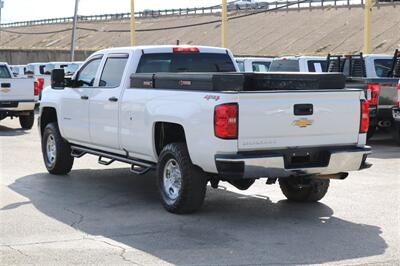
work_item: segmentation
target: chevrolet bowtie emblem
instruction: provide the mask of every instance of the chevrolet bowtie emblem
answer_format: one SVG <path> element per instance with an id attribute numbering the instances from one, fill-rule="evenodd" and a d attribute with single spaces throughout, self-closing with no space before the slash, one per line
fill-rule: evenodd
<path id="1" fill-rule="evenodd" d="M 10 89 L 4 88 L 0 90 L 1 92 L 6 93 L 10 92 Z"/>
<path id="2" fill-rule="evenodd" d="M 297 127 L 303 128 L 307 127 L 313 124 L 313 120 L 311 120 L 304 118 L 306 119 L 302 119 L 296 120 L 291 124 L 294 126 L 299 126 Z"/>

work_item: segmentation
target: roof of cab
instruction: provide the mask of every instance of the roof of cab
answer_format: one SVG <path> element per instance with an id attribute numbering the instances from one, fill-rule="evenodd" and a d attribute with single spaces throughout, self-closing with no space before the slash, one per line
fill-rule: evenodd
<path id="1" fill-rule="evenodd" d="M 228 49 L 219 47 L 203 46 L 197 45 L 145 45 L 141 46 L 120 47 L 110 48 L 109 48 L 98 51 L 93 54 L 94 55 L 105 53 L 115 52 L 118 53 L 126 52 L 130 52 L 138 50 L 160 50 L 171 49 L 179 47 L 188 47 L 199 48 L 201 53 L 202 51 L 207 52 L 227 53 Z"/>

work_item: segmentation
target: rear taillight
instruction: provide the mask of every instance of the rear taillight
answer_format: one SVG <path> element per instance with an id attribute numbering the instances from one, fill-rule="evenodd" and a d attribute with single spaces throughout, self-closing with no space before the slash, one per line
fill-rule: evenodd
<path id="1" fill-rule="evenodd" d="M 379 102 L 380 88 L 380 84 L 368 84 L 367 90 L 368 88 L 368 93 L 369 93 L 371 97 L 370 98 L 368 101 L 371 106 L 377 106 Z"/>
<path id="2" fill-rule="evenodd" d="M 40 94 L 44 87 L 44 79 L 42 78 L 38 78 L 37 81 L 34 82 L 34 95 L 36 96 L 40 95 Z"/>
<path id="3" fill-rule="evenodd" d="M 397 87 L 397 107 L 399 107 L 400 109 L 400 81 Z"/>
<path id="4" fill-rule="evenodd" d="M 215 136 L 219 138 L 226 139 L 238 139 L 238 104 L 234 103 L 230 103 L 226 104 L 219 105 L 215 107 L 214 118 L 214 126 Z"/>
<path id="5" fill-rule="evenodd" d="M 173 53 L 198 53 L 200 52 L 199 48 L 195 47 L 187 47 L 181 46 L 183 47 L 177 47 L 173 48 Z"/>
<path id="6" fill-rule="evenodd" d="M 361 114 L 360 129 L 359 133 L 367 133 L 369 128 L 370 120 L 370 116 L 369 105 L 368 101 L 364 100 L 361 100 Z"/>

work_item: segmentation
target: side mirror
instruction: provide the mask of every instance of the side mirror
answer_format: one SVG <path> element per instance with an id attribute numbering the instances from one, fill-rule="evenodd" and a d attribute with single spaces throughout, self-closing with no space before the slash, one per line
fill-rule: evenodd
<path id="1" fill-rule="evenodd" d="M 66 85 L 65 80 L 65 74 L 64 69 L 54 69 L 51 73 L 51 87 L 55 89 L 61 89 L 65 88 Z"/>

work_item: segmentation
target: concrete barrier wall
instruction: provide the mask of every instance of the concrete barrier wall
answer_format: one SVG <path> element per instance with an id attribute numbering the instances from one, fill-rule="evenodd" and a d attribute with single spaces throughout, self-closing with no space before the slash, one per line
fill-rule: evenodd
<path id="1" fill-rule="evenodd" d="M 261 55 L 265 56 L 294 55 L 322 55 L 360 52 L 363 47 L 363 31 L 364 9 L 360 6 L 351 8 L 343 7 L 330 7 L 315 9 L 292 10 L 265 13 L 228 21 L 228 47 L 237 55 Z M 178 39 L 183 44 L 221 46 L 219 16 L 207 14 L 199 16 L 186 16 L 151 18 L 138 19 L 137 24 L 137 41 L 139 45 L 175 44 Z M 45 60 L 55 53 L 50 49 L 61 50 L 69 50 L 71 38 L 70 24 L 36 26 L 2 29 L 0 47 L 6 49 L 30 49 L 47 50 L 43 54 L 36 52 L 38 58 L 19 59 L 14 62 Z M 84 50 L 98 50 L 111 47 L 130 46 L 129 19 L 119 21 L 89 22 L 82 22 L 78 24 L 77 40 L 77 49 Z M 392 54 L 396 48 L 400 48 L 400 3 L 373 8 L 372 47 L 372 52 Z M 60 59 L 67 58 L 68 52 L 61 52 L 56 58 Z M 179 28 L 179 25 L 198 24 L 202 26 Z M 158 31 L 145 31 L 157 28 L 165 28 Z M 215 24 L 201 24 L 217 20 Z M 165 27 L 171 28 L 166 31 Z"/>
<path id="2" fill-rule="evenodd" d="M 49 50 L 27 49 L 21 49 L 17 50 L 11 49 L 0 49 L 0 62 L 7 62 L 10 64 L 25 64 L 35 62 L 42 62 L 65 61 L 70 61 L 70 51 L 64 50 Z M 86 59 L 94 51 L 86 51 L 80 50 L 75 52 L 75 61 L 82 61 Z"/>

